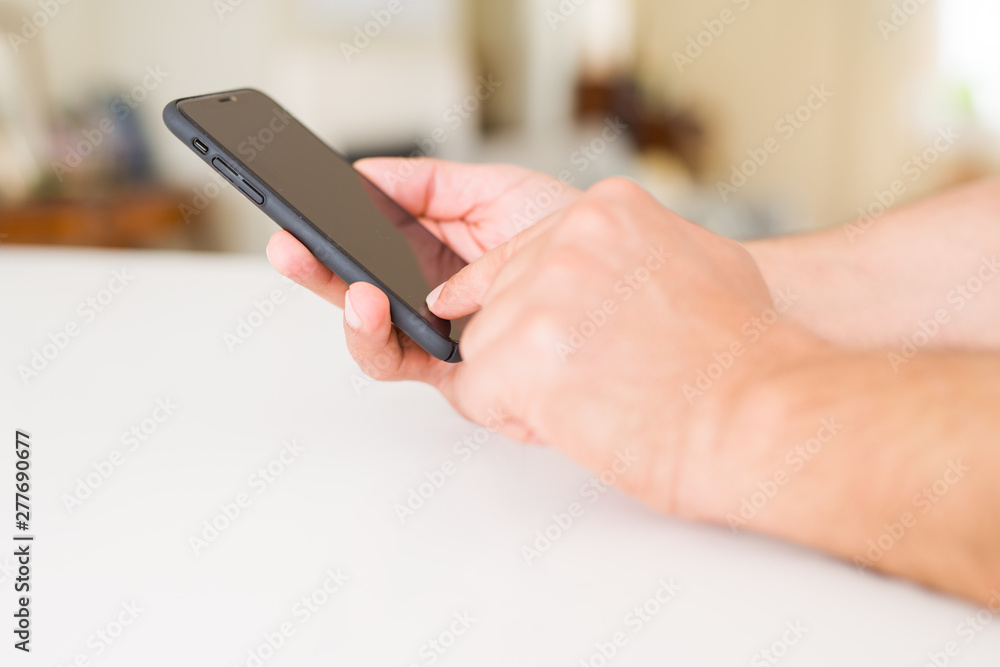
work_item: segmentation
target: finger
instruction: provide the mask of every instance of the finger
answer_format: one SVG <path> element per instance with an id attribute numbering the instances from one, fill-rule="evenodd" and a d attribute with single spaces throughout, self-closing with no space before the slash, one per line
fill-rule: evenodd
<path id="1" fill-rule="evenodd" d="M 342 309 L 344 305 L 344 297 L 347 287 L 345 283 L 317 259 L 295 238 L 285 230 L 280 230 L 270 237 L 266 252 L 272 266 L 280 273 Z"/>
<path id="2" fill-rule="evenodd" d="M 484 305 L 492 284 L 503 269 L 510 262 L 525 248 L 531 246 L 533 241 L 543 235 L 560 214 L 557 214 L 523 231 L 506 242 L 488 251 L 480 258 L 464 267 L 447 281 L 436 288 L 427 296 L 428 307 L 437 315 L 445 319 L 456 319 L 476 312 Z"/>
<path id="3" fill-rule="evenodd" d="M 449 364 L 432 357 L 409 338 L 391 325 L 389 300 L 380 289 L 368 283 L 353 283 L 346 294 L 344 326 L 348 349 L 365 374 L 375 379 L 387 381 L 406 380 L 419 380 L 439 387 L 447 374 Z"/>
<path id="4" fill-rule="evenodd" d="M 474 212 L 480 205 L 493 203 L 514 185 L 537 174 L 529 170 L 511 165 L 473 165 L 430 158 L 369 158 L 357 161 L 354 166 L 412 214 L 440 221 L 466 220 L 474 217 Z"/>

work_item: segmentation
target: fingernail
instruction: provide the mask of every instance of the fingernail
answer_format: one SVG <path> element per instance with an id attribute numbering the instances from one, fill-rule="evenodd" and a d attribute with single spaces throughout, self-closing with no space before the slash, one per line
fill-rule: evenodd
<path id="1" fill-rule="evenodd" d="M 265 253 L 268 260 L 270 263 L 269 248 L 269 243 L 268 246 L 265 246 Z"/>
<path id="2" fill-rule="evenodd" d="M 360 329 L 362 322 L 360 318 L 357 314 L 352 304 L 349 290 L 345 295 L 345 307 L 344 311 L 345 315 L 345 320 L 347 324 L 352 330 L 356 331 Z"/>
<path id="3" fill-rule="evenodd" d="M 426 301 L 428 307 L 432 307 L 438 299 L 443 288 L 445 283 L 438 286 L 427 296 Z"/>

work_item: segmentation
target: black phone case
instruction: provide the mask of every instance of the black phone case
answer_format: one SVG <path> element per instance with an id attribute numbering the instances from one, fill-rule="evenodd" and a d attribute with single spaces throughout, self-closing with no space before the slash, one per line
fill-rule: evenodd
<path id="1" fill-rule="evenodd" d="M 226 150 L 181 111 L 178 104 L 187 99 L 251 92 L 263 95 L 259 90 L 241 89 L 202 96 L 183 98 L 170 102 L 163 111 L 163 120 L 170 131 L 184 143 L 212 169 L 217 171 L 211 162 L 213 157 L 220 157 L 239 170 L 239 175 L 264 195 L 264 204 L 251 202 L 301 242 L 315 257 L 349 285 L 356 282 L 367 282 L 380 288 L 389 298 L 391 319 L 394 325 L 434 357 L 452 363 L 461 362 L 458 343 L 435 330 L 431 324 L 337 244 L 320 231 L 291 205 L 262 181 L 234 155 Z M 205 155 L 193 145 L 196 138 L 209 148 Z M 239 190 L 238 186 L 230 181 L 234 188 Z"/>

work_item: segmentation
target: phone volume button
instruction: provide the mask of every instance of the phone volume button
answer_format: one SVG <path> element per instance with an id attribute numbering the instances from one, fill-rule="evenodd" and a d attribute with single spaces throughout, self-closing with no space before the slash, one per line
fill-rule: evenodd
<path id="1" fill-rule="evenodd" d="M 236 183 L 239 177 L 236 171 L 224 161 L 218 157 L 214 157 L 211 162 L 214 167 L 227 179 Z"/>
<path id="2" fill-rule="evenodd" d="M 262 193 L 261 193 L 249 183 L 245 179 L 241 179 L 241 183 L 237 183 L 237 187 L 250 199 L 259 206 L 264 204 L 265 199 Z"/>

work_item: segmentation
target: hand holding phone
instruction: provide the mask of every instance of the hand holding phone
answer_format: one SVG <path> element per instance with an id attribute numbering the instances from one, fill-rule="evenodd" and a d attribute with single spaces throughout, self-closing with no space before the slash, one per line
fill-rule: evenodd
<path id="1" fill-rule="evenodd" d="M 465 265 L 465 261 L 421 225 L 417 219 L 364 176 L 269 97 L 258 91 L 247 89 L 176 100 L 164 109 L 164 120 L 171 131 L 277 223 L 299 240 L 316 258 L 347 283 L 367 282 L 381 289 L 389 300 L 393 324 L 435 358 L 450 362 L 461 361 L 457 343 L 465 319 L 452 322 L 436 317 L 426 308 L 426 294 Z"/>

